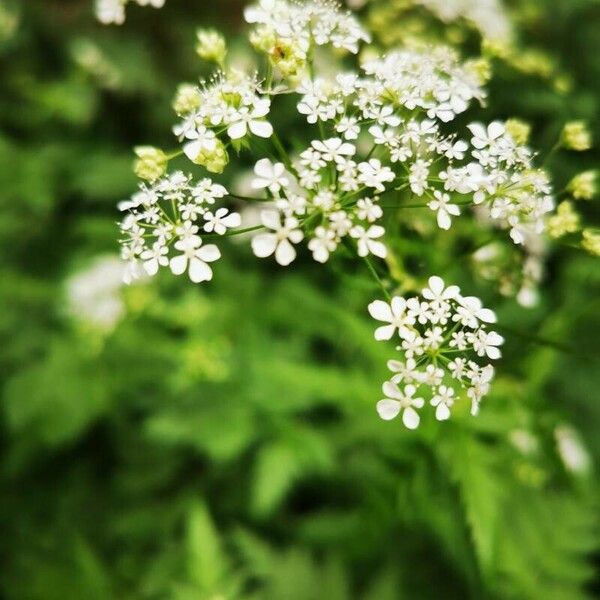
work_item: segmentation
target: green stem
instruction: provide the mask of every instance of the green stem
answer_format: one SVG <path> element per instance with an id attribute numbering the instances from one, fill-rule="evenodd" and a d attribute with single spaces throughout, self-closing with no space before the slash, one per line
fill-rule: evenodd
<path id="1" fill-rule="evenodd" d="M 378 275 L 376 270 L 368 256 L 362 257 L 365 262 L 369 271 L 382 290 L 388 302 L 391 301 L 391 297 L 379 275 Z"/>

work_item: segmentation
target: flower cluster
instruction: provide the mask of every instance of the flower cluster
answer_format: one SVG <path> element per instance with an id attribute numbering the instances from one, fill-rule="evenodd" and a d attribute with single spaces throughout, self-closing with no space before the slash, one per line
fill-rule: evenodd
<path id="1" fill-rule="evenodd" d="M 494 312 L 484 307 L 479 299 L 472 296 L 462 296 L 457 286 L 446 286 L 440 277 L 432 276 L 419 297 L 404 298 L 396 296 L 388 303 L 378 299 L 369 305 L 369 312 L 375 320 L 385 323 L 375 330 L 375 340 L 399 339 L 398 351 L 402 354 L 402 360 L 392 359 L 387 365 L 393 376 L 382 385 L 385 398 L 378 402 L 377 410 L 382 419 L 390 420 L 402 413 L 403 424 L 410 429 L 418 428 L 420 420 L 419 410 L 423 408 L 427 399 L 435 411 L 435 416 L 439 421 L 448 419 L 455 404 L 465 396 L 471 401 L 471 414 L 477 414 L 481 400 L 488 393 L 495 368 L 487 361 L 498 359 L 501 355 L 499 347 L 505 341 L 497 332 L 487 330 L 487 324 L 497 321 Z"/>
<path id="2" fill-rule="evenodd" d="M 209 264 L 220 258 L 220 251 L 215 244 L 204 244 L 200 232 L 210 238 L 226 234 L 227 230 L 239 226 L 241 220 L 239 214 L 230 211 L 225 207 L 216 207 L 216 203 L 227 196 L 227 189 L 207 178 L 193 183 L 192 177 L 179 171 L 163 177 L 149 185 L 142 183 L 138 192 L 129 200 L 121 203 L 120 209 L 128 212 L 120 225 L 122 236 L 122 257 L 129 265 L 124 279 L 129 282 L 139 276 L 141 267 L 150 276 L 156 275 L 160 267 L 168 266 L 176 276 L 188 272 L 191 281 L 196 283 L 211 280 L 213 273 Z"/>
<path id="3" fill-rule="evenodd" d="M 261 0 L 258 4 L 248 7 L 244 14 L 247 22 L 256 26 L 250 33 L 250 39 L 254 47 L 266 54 L 275 68 L 285 77 L 297 77 L 307 71 L 313 44 L 317 46 L 331 45 L 336 48 L 344 49 L 357 54 L 359 41 L 369 41 L 369 37 L 352 14 L 341 10 L 339 3 L 333 0 L 308 0 L 303 3 L 296 3 L 283 0 Z"/>
<path id="4" fill-rule="evenodd" d="M 252 135 L 268 139 L 273 133 L 273 127 L 266 118 L 269 113 L 271 102 L 269 98 L 259 95 L 257 82 L 250 78 L 229 76 L 219 73 L 208 82 L 204 82 L 200 87 L 185 88 L 183 95 L 176 104 L 178 112 L 182 119 L 173 130 L 180 140 L 184 141 L 183 151 L 190 160 L 214 173 L 221 173 L 229 161 L 227 149 L 227 141 L 223 141 L 224 136 L 239 149 L 247 136 Z"/>
<path id="5" fill-rule="evenodd" d="M 323 140 L 314 140 L 309 148 L 302 152 L 292 173 L 287 171 L 283 162 L 274 164 L 268 159 L 263 159 L 256 164 L 255 170 L 256 178 L 253 183 L 254 189 L 267 189 L 275 200 L 275 210 L 262 211 L 262 223 L 271 232 L 256 236 L 252 244 L 255 254 L 260 257 L 275 255 L 277 262 L 287 266 L 297 255 L 291 244 L 300 242 L 305 236 L 299 228 L 301 223 L 309 239 L 308 247 L 316 261 L 324 263 L 347 235 L 355 242 L 358 255 L 364 257 L 371 254 L 384 259 L 388 251 L 380 239 L 385 232 L 384 228 L 376 223 L 383 213 L 376 194 L 385 190 L 385 184 L 394 180 L 395 176 L 392 170 L 375 158 L 357 163 L 353 158 L 357 151 L 356 146 L 339 138 L 331 138 Z"/>
<path id="6" fill-rule="evenodd" d="M 100 0 L 96 0 L 95 7 L 96 16 L 99 21 L 104 24 L 115 24 L 120 25 L 124 23 L 125 19 L 125 10 L 126 4 L 130 1 L 134 2 L 141 6 L 151 6 L 155 8 L 160 8 L 164 6 L 165 0 Z"/>

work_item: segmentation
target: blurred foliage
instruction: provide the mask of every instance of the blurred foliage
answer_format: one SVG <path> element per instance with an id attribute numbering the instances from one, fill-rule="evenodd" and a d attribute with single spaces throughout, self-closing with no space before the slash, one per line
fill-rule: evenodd
<path id="1" fill-rule="evenodd" d="M 242 3 L 169 0 L 161 12 L 131 6 L 124 28 L 103 28 L 94 22 L 91 4 L 84 0 L 4 1 L 0 4 L 0 354 L 2 457 L 0 465 L 0 594 L 10 600 L 129 599 L 345 599 L 460 598 L 571 600 L 598 597 L 598 490 L 593 471 L 580 457 L 600 458 L 600 367 L 598 351 L 600 272 L 594 259 L 569 246 L 553 252 L 540 305 L 528 311 L 469 278 L 459 257 L 449 264 L 445 247 L 423 241 L 415 249 L 410 271 L 424 277 L 436 266 L 487 299 L 510 330 L 496 384 L 478 419 L 460 416 L 445 424 L 427 419 L 415 433 L 378 419 L 374 410 L 388 352 L 373 340 L 365 308 L 376 292 L 363 268 L 341 258 L 328 269 L 317 269 L 307 260 L 290 273 L 255 262 L 246 248 L 232 243 L 212 285 L 199 287 L 166 276 L 122 291 L 128 315 L 110 332 L 83 325 L 66 311 L 65 280 L 97 255 L 116 252 L 115 203 L 133 189 L 131 146 L 152 141 L 169 145 L 169 101 L 177 82 L 196 78 L 201 69 L 194 55 L 194 27 L 200 25 L 238 28 Z M 600 7 L 593 0 L 530 0 L 514 4 L 522 37 L 547 53 L 571 82 L 565 88 L 499 60 L 490 89 L 489 115 L 524 117 L 534 124 L 534 147 L 550 148 L 566 119 L 585 118 L 596 124 L 600 73 Z M 553 155 L 551 164 L 559 190 L 573 171 L 598 166 L 598 153 Z M 594 203 L 585 203 L 585 217 L 591 222 L 599 216 Z"/>

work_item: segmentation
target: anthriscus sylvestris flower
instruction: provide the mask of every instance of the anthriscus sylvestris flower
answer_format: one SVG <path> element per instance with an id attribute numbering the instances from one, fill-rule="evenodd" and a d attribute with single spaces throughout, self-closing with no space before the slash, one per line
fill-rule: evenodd
<path id="1" fill-rule="evenodd" d="M 369 312 L 374 319 L 382 323 L 375 331 L 375 339 L 381 341 L 396 340 L 399 357 L 389 360 L 387 365 L 392 375 L 383 385 L 384 398 L 377 403 L 377 411 L 382 419 L 390 420 L 400 415 L 405 426 L 410 429 L 418 428 L 422 410 L 427 403 L 434 409 L 436 420 L 449 419 L 456 403 L 466 400 L 470 402 L 472 415 L 476 415 L 482 398 L 488 393 L 495 370 L 490 361 L 500 358 L 503 339 L 497 332 L 488 330 L 488 325 L 497 321 L 494 312 L 484 307 L 479 299 L 472 296 L 463 296 L 457 286 L 446 286 L 440 277 L 432 276 L 419 296 L 408 298 L 394 296 L 389 303 L 378 299 L 368 305 Z"/>

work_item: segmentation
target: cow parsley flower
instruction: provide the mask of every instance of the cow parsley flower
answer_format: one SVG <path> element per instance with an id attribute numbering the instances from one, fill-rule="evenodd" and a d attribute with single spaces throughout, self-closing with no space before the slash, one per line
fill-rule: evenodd
<path id="1" fill-rule="evenodd" d="M 501 355 L 499 347 L 505 341 L 497 332 L 487 330 L 487 324 L 495 322 L 496 318 L 492 311 L 483 307 L 479 298 L 462 296 L 457 286 L 447 286 L 439 276 L 431 276 L 420 297 L 404 298 L 396 296 L 388 303 L 377 299 L 367 308 L 373 318 L 386 324 L 376 329 L 375 340 L 397 339 L 401 359 L 389 360 L 388 367 L 393 374 L 383 385 L 384 398 L 376 406 L 382 419 L 393 419 L 402 412 L 404 425 L 411 429 L 417 428 L 420 420 L 418 409 L 423 408 L 426 398 L 435 410 L 436 420 L 447 420 L 456 404 L 466 399 L 471 402 L 471 414 L 477 414 L 481 400 L 488 393 L 494 370 L 491 363 L 479 363 L 480 359 L 497 360 Z"/>
<path id="2" fill-rule="evenodd" d="M 174 274 L 179 275 L 187 271 L 193 283 L 212 279 L 212 268 L 208 265 L 221 257 L 218 248 L 212 244 L 205 244 L 200 234 L 200 226 L 209 235 L 222 235 L 230 228 L 239 227 L 241 220 L 239 214 L 220 207 L 215 210 L 213 206 L 227 195 L 227 189 L 207 178 L 195 183 L 191 177 L 178 170 L 150 184 L 141 183 L 138 192 L 128 200 L 121 203 L 120 208 L 128 213 L 120 224 L 122 235 L 122 257 L 127 261 L 128 267 L 125 277 L 126 283 L 137 276 L 141 267 L 150 276 L 156 275 L 160 268 L 168 266 Z"/>

